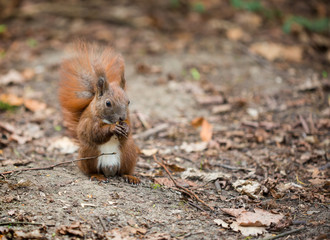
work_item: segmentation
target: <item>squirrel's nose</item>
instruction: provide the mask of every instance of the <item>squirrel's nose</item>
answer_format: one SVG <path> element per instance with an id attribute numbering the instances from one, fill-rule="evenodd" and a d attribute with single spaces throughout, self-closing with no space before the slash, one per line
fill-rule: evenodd
<path id="1" fill-rule="evenodd" d="M 127 118 L 127 114 L 125 113 L 123 113 L 119 115 L 119 121 L 125 121 Z"/>

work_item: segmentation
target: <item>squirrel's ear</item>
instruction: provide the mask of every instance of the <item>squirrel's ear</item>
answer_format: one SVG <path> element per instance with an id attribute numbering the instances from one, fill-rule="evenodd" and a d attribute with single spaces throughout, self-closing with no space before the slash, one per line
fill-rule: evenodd
<path id="1" fill-rule="evenodd" d="M 104 92 L 107 90 L 108 86 L 108 84 L 104 77 L 99 77 L 97 83 L 97 95 L 100 96 L 98 97 L 103 96 Z"/>
<path id="2" fill-rule="evenodd" d="M 122 74 L 120 82 L 120 87 L 123 89 L 125 89 L 126 85 L 126 80 L 124 74 Z"/>

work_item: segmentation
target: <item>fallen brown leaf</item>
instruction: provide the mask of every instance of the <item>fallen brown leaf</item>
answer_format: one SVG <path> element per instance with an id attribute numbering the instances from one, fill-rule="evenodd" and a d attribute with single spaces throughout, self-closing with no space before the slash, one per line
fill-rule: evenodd
<path id="1" fill-rule="evenodd" d="M 201 126 L 204 119 L 203 117 L 198 117 L 196 118 L 191 121 L 191 125 L 196 128 Z"/>
<path id="2" fill-rule="evenodd" d="M 268 60 L 273 61 L 277 59 L 283 59 L 295 62 L 301 62 L 302 58 L 303 51 L 301 47 L 297 46 L 285 46 L 280 44 L 268 42 L 261 42 L 257 43 L 251 44 L 250 51 L 254 53 L 262 56 Z"/>
<path id="3" fill-rule="evenodd" d="M 227 30 L 226 35 L 229 40 L 237 41 L 243 38 L 244 37 L 244 33 L 242 29 L 240 28 L 232 28 Z"/>
<path id="4" fill-rule="evenodd" d="M 25 69 L 22 73 L 22 74 L 24 78 L 24 79 L 28 80 L 32 79 L 35 75 L 36 74 L 34 69 L 29 68 Z"/>
<path id="5" fill-rule="evenodd" d="M 51 143 L 48 147 L 47 149 L 48 151 L 52 151 L 55 149 L 59 149 L 61 153 L 71 154 L 75 152 L 78 148 L 78 146 L 69 138 L 67 137 L 63 137 L 58 139 L 53 139 Z"/>
<path id="6" fill-rule="evenodd" d="M 176 172 L 182 172 L 186 170 L 185 168 L 181 167 L 176 164 L 166 164 L 166 166 L 170 168 L 171 171 Z"/>
<path id="7" fill-rule="evenodd" d="M 232 184 L 236 191 L 237 191 L 240 193 L 247 195 L 252 198 L 254 199 L 258 199 L 262 197 L 263 190 L 263 186 L 259 183 L 255 181 L 249 180 L 237 180 Z"/>
<path id="8" fill-rule="evenodd" d="M 270 226 L 272 222 L 273 223 L 276 224 L 280 222 L 284 217 L 284 215 L 280 214 L 276 214 L 263 210 L 264 209 L 255 208 L 254 210 L 255 212 L 244 211 L 237 217 L 237 221 L 240 226 L 248 226 L 259 227 Z"/>
<path id="9" fill-rule="evenodd" d="M 168 187 L 174 187 L 175 185 L 172 180 L 169 179 L 165 177 L 161 177 L 163 178 L 155 178 L 155 180 L 154 181 L 159 184 Z M 176 182 L 183 187 L 193 187 L 197 186 L 197 184 L 191 181 L 186 180 L 182 179 L 176 179 Z"/>
<path id="10" fill-rule="evenodd" d="M 221 219 L 214 219 L 214 222 L 218 225 L 223 227 L 224 228 L 229 228 L 229 224 L 227 223 Z"/>
<path id="11" fill-rule="evenodd" d="M 136 70 L 138 73 L 145 74 L 160 73 L 162 72 L 162 68 L 159 66 L 143 64 L 144 63 L 141 63 L 136 66 Z"/>
<path id="12" fill-rule="evenodd" d="M 243 212 L 246 211 L 244 208 L 235 209 L 231 208 L 221 208 L 222 211 L 232 216 L 237 217 Z"/>
<path id="13" fill-rule="evenodd" d="M 200 138 L 201 136 L 202 141 L 207 142 L 209 142 L 212 138 L 213 131 L 213 127 L 209 122 L 204 119 L 200 133 Z"/>
<path id="14" fill-rule="evenodd" d="M 213 127 L 206 119 L 202 117 L 198 117 L 191 121 L 192 126 L 193 126 L 196 128 L 201 126 L 200 134 L 201 140 L 205 142 L 209 142 L 212 138 L 213 131 Z"/>
<path id="15" fill-rule="evenodd" d="M 207 105 L 222 104 L 224 102 L 224 98 L 220 95 L 216 95 L 212 96 L 200 96 L 196 97 L 197 102 L 202 105 Z"/>
<path id="16" fill-rule="evenodd" d="M 22 83 L 24 80 L 24 76 L 23 78 L 22 74 L 17 71 L 13 69 L 11 69 L 8 73 L 0 77 L 0 85 L 9 85 L 11 83 L 17 84 L 18 83 Z"/>
<path id="17" fill-rule="evenodd" d="M 215 114 L 223 113 L 228 112 L 232 109 L 232 106 L 229 104 L 221 104 L 223 105 L 214 106 L 212 109 L 212 113 Z"/>
<path id="18" fill-rule="evenodd" d="M 19 106 L 23 105 L 24 101 L 23 98 L 17 96 L 13 94 L 1 94 L 0 97 L 0 101 L 8 104 L 12 106 Z"/>
<path id="19" fill-rule="evenodd" d="M 195 152 L 200 152 L 206 149 L 207 147 L 207 142 L 203 142 L 191 143 L 188 144 L 187 142 L 183 142 L 181 146 L 180 145 L 180 149 L 181 149 L 188 153 Z"/>
<path id="20" fill-rule="evenodd" d="M 247 12 L 240 12 L 242 13 L 237 16 L 237 21 L 239 24 L 252 29 L 255 29 L 261 26 L 263 20 L 261 16 L 255 13 L 250 12 L 246 11 Z"/>
<path id="21" fill-rule="evenodd" d="M 182 179 L 198 180 L 206 182 L 210 182 L 214 181 L 218 179 L 226 179 L 226 180 L 230 178 L 230 175 L 222 172 L 211 172 L 213 173 L 207 172 L 203 172 L 197 169 L 193 168 L 188 168 L 186 171 L 181 174 Z"/>
<path id="22" fill-rule="evenodd" d="M 75 222 L 68 226 L 63 226 L 63 225 L 59 227 L 56 231 L 58 234 L 65 235 L 72 235 L 76 236 L 83 237 L 84 235 L 80 228 L 80 222 Z"/>
<path id="23" fill-rule="evenodd" d="M 14 238 L 17 239 L 42 239 L 46 238 L 40 233 L 41 232 L 37 229 L 29 232 L 24 232 L 20 230 L 16 230 L 14 233 Z"/>
<path id="24" fill-rule="evenodd" d="M 231 227 L 233 231 L 240 232 L 241 232 L 243 236 L 256 236 L 260 234 L 266 233 L 267 232 L 265 228 L 266 227 L 248 227 L 240 226 L 238 222 L 234 222 L 229 226 Z"/>
<path id="25" fill-rule="evenodd" d="M 46 109 L 46 104 L 42 102 L 40 102 L 36 100 L 30 99 L 25 99 L 24 102 L 24 106 L 31 111 L 34 112 L 40 111 Z"/>
<path id="26" fill-rule="evenodd" d="M 142 148 L 141 153 L 146 156 L 151 156 L 157 153 L 158 151 L 158 149 L 154 148 L 150 149 L 143 149 Z"/>

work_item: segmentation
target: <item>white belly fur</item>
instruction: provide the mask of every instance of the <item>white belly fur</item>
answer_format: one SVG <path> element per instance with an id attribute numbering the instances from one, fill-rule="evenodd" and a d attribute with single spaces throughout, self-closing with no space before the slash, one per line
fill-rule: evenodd
<path id="1" fill-rule="evenodd" d="M 117 136 L 113 136 L 109 141 L 103 144 L 99 147 L 100 153 L 110 153 L 114 152 L 117 154 L 111 155 L 104 155 L 99 157 L 98 159 L 98 163 L 97 167 L 99 172 L 103 172 L 103 174 L 107 176 L 105 177 L 113 176 L 117 174 L 120 168 L 120 151 L 119 144 L 120 144 L 118 139 Z"/>

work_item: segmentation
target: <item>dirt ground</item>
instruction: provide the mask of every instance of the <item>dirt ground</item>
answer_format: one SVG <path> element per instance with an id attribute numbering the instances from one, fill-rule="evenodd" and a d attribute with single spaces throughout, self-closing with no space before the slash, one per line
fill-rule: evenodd
<path id="1" fill-rule="evenodd" d="M 240 19 L 244 14 L 251 17 L 251 13 L 230 10 L 232 15 L 215 16 L 213 11 L 206 17 L 199 13 L 167 9 L 162 3 L 157 6 L 143 2 L 114 1 L 108 18 L 103 14 L 109 5 L 97 0 L 94 4 L 82 1 L 80 7 L 88 6 L 92 15 L 81 13 L 83 17 L 78 17 L 69 9 L 81 1 L 68 1 L 66 11 L 55 1 L 53 7 L 33 1 L 25 1 L 18 16 L 4 20 L 7 30 L 0 37 L 0 50 L 6 50 L 0 61 L 0 94 L 2 106 L 0 112 L 0 239 L 80 239 L 263 239 L 285 233 L 284 239 L 329 239 L 329 150 L 330 106 L 329 62 L 308 60 L 321 58 L 316 53 L 309 58 L 308 46 L 301 44 L 291 35 L 280 35 L 277 30 L 268 30 L 268 25 L 246 30 L 249 40 L 235 41 L 226 35 L 220 24 L 229 24 L 229 28 L 246 28 Z M 125 59 L 128 94 L 130 98 L 134 137 L 141 151 L 136 172 L 142 183 L 136 186 L 128 184 L 120 178 L 111 178 L 108 183 L 92 181 L 80 172 L 74 162 L 45 170 L 15 171 L 20 169 L 43 167 L 77 158 L 76 148 L 67 137 L 57 98 L 60 62 L 70 54 L 73 41 L 78 38 L 95 41 L 102 45 L 111 44 Z M 223 209 L 240 209 L 252 212 L 256 209 L 262 209 L 270 213 L 283 216 L 282 220 L 265 226 L 265 233 L 249 236 L 219 223 L 219 218 L 230 225 L 237 221 L 237 216 L 230 215 Z M 249 45 L 259 41 L 275 40 L 283 44 L 302 46 L 305 56 L 297 61 L 282 58 L 270 61 L 250 50 Z M 174 186 L 163 168 L 154 161 L 153 155 L 166 166 L 181 186 L 194 192 L 205 204 Z M 239 192 L 238 180 L 244 185 L 256 184 L 256 189 Z M 206 141 L 199 133 L 207 130 L 213 136 Z M 194 127 L 191 121 L 198 119 L 203 122 L 202 127 Z M 258 215 L 258 221 L 263 223 L 265 215 Z M 8 75 L 11 71 L 16 73 L 15 77 Z"/>

